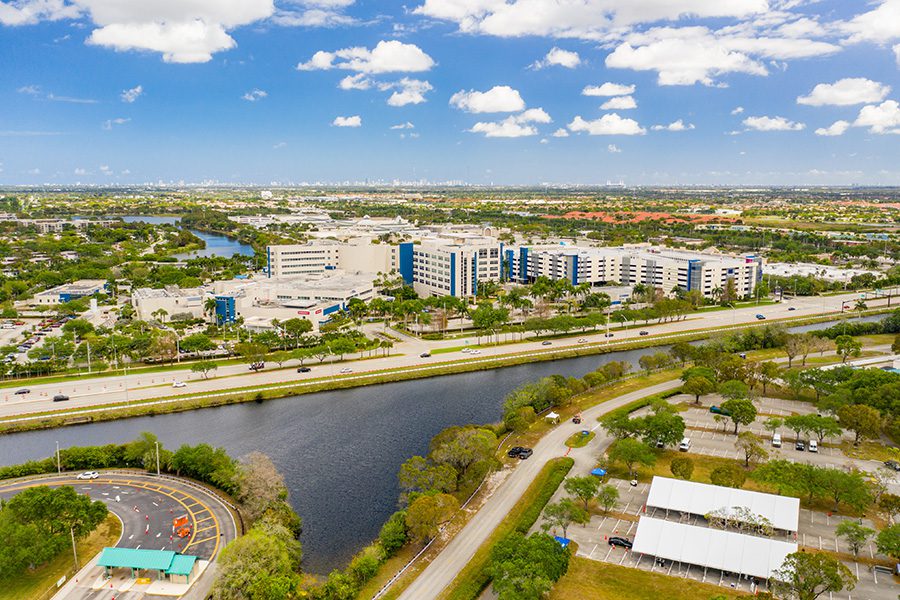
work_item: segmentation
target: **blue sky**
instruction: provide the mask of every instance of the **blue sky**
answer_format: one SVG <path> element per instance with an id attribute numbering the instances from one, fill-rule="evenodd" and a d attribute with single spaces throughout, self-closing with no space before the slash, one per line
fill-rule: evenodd
<path id="1" fill-rule="evenodd" d="M 412 0 L 408 3 L 342 0 L 156 0 L 149 2 L 99 0 L 0 0 L 0 184 L 193 182 L 282 183 L 397 180 L 462 181 L 479 184 L 598 183 L 620 179 L 635 185 L 711 184 L 900 185 L 900 0 L 863 1 L 751 0 Z"/>

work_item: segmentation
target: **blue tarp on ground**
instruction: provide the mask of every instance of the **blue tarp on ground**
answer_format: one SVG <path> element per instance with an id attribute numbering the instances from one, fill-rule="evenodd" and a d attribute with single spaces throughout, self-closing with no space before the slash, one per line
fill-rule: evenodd
<path id="1" fill-rule="evenodd" d="M 554 539 L 559 543 L 560 543 L 563 548 L 565 548 L 569 545 L 570 541 L 569 539 L 562 537 L 558 536 L 554 536 Z"/>
<path id="2" fill-rule="evenodd" d="M 591 474 L 596 476 L 601 477 L 605 476 L 607 473 L 607 471 L 601 468 L 596 468 L 591 471 Z"/>

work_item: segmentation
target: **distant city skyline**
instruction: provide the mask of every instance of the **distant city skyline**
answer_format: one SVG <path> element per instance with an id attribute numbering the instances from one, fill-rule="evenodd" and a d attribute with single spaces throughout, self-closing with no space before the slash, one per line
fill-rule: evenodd
<path id="1" fill-rule="evenodd" d="M 417 0 L 407 3 L 358 0 L 209 0 L 122 3 L 109 0 L 0 0 L 0 185 L 234 184 L 239 185 L 357 185 L 362 182 L 515 186 L 625 184 L 629 186 L 900 186 L 900 0 L 865 2 L 790 0 Z"/>

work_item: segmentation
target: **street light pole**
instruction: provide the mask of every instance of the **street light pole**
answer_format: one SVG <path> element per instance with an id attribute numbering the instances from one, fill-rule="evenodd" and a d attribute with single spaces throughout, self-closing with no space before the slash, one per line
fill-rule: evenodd
<path id="1" fill-rule="evenodd" d="M 157 440 L 155 443 L 156 454 L 156 458 L 157 476 L 160 476 L 160 460 L 159 447 L 159 443 Z"/>
<path id="2" fill-rule="evenodd" d="M 60 442 L 56 441 L 56 452 L 58 471 L 61 475 L 61 465 L 60 454 L 59 443 Z"/>

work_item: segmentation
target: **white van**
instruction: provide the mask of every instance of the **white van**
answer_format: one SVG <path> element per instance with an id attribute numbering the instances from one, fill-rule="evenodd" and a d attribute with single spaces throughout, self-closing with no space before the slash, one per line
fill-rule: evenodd
<path id="1" fill-rule="evenodd" d="M 782 445 L 781 435 L 779 433 L 775 433 L 773 436 L 772 441 L 772 446 L 778 448 L 780 448 Z"/>
<path id="2" fill-rule="evenodd" d="M 690 449 L 691 443 L 691 442 L 690 438 L 684 437 L 686 438 L 683 438 L 679 446 L 679 451 L 686 452 Z"/>
<path id="3" fill-rule="evenodd" d="M 808 451 L 811 452 L 816 452 L 817 454 L 817 441 L 815 440 L 810 440 L 808 446 Z"/>

